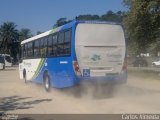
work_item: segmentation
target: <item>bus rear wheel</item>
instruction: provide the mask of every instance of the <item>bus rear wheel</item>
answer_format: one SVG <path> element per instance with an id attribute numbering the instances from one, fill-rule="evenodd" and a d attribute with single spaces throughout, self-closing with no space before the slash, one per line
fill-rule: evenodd
<path id="1" fill-rule="evenodd" d="M 27 83 L 26 76 L 26 70 L 23 70 L 23 79 L 25 83 Z"/>
<path id="2" fill-rule="evenodd" d="M 49 92 L 50 90 L 50 80 L 48 74 L 45 74 L 44 79 L 44 86 L 46 91 Z"/>

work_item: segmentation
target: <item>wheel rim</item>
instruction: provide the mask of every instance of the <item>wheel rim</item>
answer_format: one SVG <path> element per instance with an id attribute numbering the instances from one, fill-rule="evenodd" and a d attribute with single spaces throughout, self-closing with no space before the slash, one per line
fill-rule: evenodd
<path id="1" fill-rule="evenodd" d="M 24 74 L 23 77 L 24 82 L 26 83 L 26 74 Z"/>
<path id="2" fill-rule="evenodd" d="M 49 81 L 47 76 L 45 82 L 46 80 L 45 85 L 45 86 L 48 90 L 49 88 Z"/>

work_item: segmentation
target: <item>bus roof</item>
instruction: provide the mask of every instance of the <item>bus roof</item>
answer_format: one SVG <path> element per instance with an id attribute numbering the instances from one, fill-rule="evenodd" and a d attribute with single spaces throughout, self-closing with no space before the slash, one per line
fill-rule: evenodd
<path id="1" fill-rule="evenodd" d="M 53 29 L 40 34 L 27 39 L 21 42 L 21 44 L 23 44 L 34 40 L 38 39 L 42 37 L 44 37 L 50 34 L 51 33 L 55 33 L 53 31 L 57 32 L 57 29 L 59 28 L 55 28 Z"/>
<path id="2" fill-rule="evenodd" d="M 62 26 L 55 28 L 54 28 L 50 30 L 40 34 L 27 39 L 22 41 L 21 44 L 23 44 L 37 39 L 47 36 L 47 35 L 55 33 L 60 31 L 66 28 L 68 28 L 76 24 L 82 23 L 86 24 L 84 23 L 89 24 L 106 24 L 117 25 L 121 25 L 118 23 L 113 22 L 101 21 L 94 21 L 90 20 L 92 21 L 77 20 L 73 20 L 73 21 Z"/>
<path id="3" fill-rule="evenodd" d="M 101 21 L 91 20 L 87 21 L 83 20 L 78 20 L 77 23 L 83 23 L 96 24 L 107 24 L 116 25 L 120 25 L 120 23 L 118 23 L 107 21 Z"/>

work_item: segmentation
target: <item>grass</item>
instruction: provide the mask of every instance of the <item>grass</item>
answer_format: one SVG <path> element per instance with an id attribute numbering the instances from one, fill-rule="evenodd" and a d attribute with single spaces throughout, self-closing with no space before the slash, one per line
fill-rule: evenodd
<path id="1" fill-rule="evenodd" d="M 131 76 L 129 75 L 139 77 L 146 79 L 153 79 L 160 80 L 160 72 L 157 72 L 149 70 L 128 70 L 128 75 Z"/>

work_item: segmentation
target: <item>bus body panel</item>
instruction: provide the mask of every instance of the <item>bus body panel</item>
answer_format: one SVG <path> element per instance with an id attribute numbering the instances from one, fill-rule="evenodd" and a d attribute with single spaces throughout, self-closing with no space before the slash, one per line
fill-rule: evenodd
<path id="1" fill-rule="evenodd" d="M 43 76 L 46 71 L 49 76 L 50 81 L 51 79 L 51 85 L 54 87 L 60 88 L 67 87 L 71 86 L 75 84 L 74 81 L 75 79 L 73 73 L 72 66 L 71 62 L 73 60 L 69 57 L 63 57 L 59 58 L 46 58 L 46 59 L 42 68 L 39 72 L 37 76 L 34 79 L 34 81 L 39 83 L 43 83 Z"/>
<path id="2" fill-rule="evenodd" d="M 79 83 L 79 79 L 76 76 L 74 72 L 72 63 L 73 59 L 73 58 L 77 58 L 75 56 L 74 43 L 75 23 L 74 23 L 61 27 L 57 31 L 53 30 L 50 34 L 51 34 L 54 32 L 62 31 L 68 29 L 72 29 L 71 44 L 71 54 L 70 56 L 50 57 L 33 59 L 29 60 L 31 59 L 22 60 L 24 61 L 19 65 L 20 77 L 22 80 L 23 78 L 23 70 L 26 69 L 27 75 L 27 80 L 31 80 L 36 82 L 39 83 L 43 83 L 43 81 L 44 73 L 46 72 L 48 73 L 51 84 L 52 87 L 59 88 L 69 87 Z M 30 65 L 31 66 L 27 66 L 26 63 Z"/>
<path id="3" fill-rule="evenodd" d="M 34 78 L 38 73 L 40 69 L 43 65 L 43 63 L 42 63 L 44 59 L 42 58 L 40 59 L 27 59 L 23 60 L 23 61 L 19 66 L 19 70 L 21 74 L 20 73 L 20 78 L 23 79 L 23 70 L 25 70 L 27 74 L 26 75 L 26 80 L 30 80 Z"/>
<path id="4" fill-rule="evenodd" d="M 125 46 L 125 40 L 123 30 L 121 26 L 120 25 L 104 24 L 97 24 L 81 23 L 77 25 L 75 40 L 75 46 L 78 64 L 79 64 L 80 70 L 82 74 L 82 78 L 83 80 L 86 76 L 89 79 L 94 79 L 101 80 L 99 79 L 108 80 L 119 80 L 120 77 L 122 79 L 126 79 L 127 73 L 128 72 L 122 71 L 123 63 L 124 63 L 126 47 Z"/>

